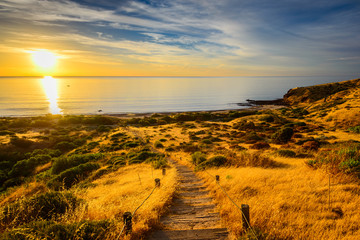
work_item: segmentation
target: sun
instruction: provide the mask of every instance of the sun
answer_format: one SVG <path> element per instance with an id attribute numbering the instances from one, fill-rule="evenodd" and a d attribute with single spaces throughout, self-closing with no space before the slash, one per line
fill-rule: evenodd
<path id="1" fill-rule="evenodd" d="M 49 51 L 45 50 L 40 50 L 38 51 L 33 51 L 32 54 L 32 58 L 34 62 L 38 67 L 46 69 L 52 68 L 56 65 L 57 57 L 56 55 Z"/>

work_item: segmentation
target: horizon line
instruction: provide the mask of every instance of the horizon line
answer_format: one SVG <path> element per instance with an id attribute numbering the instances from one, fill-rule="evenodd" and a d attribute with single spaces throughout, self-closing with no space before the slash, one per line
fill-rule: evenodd
<path id="1" fill-rule="evenodd" d="M 57 76 L 45 75 L 35 75 L 33 76 L 0 76 L 0 78 L 14 78 L 18 77 L 25 78 L 40 77 L 38 78 L 51 77 L 57 78 L 74 77 L 128 77 L 133 78 L 131 77 L 138 78 L 142 77 L 155 78 L 167 78 L 165 77 L 174 78 L 190 77 L 193 78 L 203 78 L 210 77 L 208 78 L 225 77 L 230 77 L 228 78 L 235 77 L 336 77 L 336 75 L 245 75 L 225 76 L 227 75 L 221 76 L 214 76 L 210 75 L 202 76 L 193 76 L 189 75 L 179 76 L 170 76 L 172 75 L 166 76 L 161 76 L 163 75 L 157 76 L 141 76 L 143 75 L 137 76 L 117 75 L 110 75 L 112 76 L 104 75 L 61 75 Z M 338 77 L 342 77 L 340 74 Z"/>

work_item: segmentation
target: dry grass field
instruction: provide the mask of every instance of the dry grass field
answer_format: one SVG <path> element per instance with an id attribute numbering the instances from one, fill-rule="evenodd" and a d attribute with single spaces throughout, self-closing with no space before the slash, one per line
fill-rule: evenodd
<path id="1" fill-rule="evenodd" d="M 177 186 L 176 169 L 167 161 L 169 157 L 179 163 L 190 167 L 204 180 L 215 201 L 223 223 L 235 239 L 360 239 L 359 211 L 360 199 L 360 155 L 359 88 L 342 88 L 335 84 L 331 94 L 319 99 L 310 97 L 296 96 L 296 91 L 308 94 L 306 89 L 296 90 L 290 99 L 297 103 L 288 107 L 243 111 L 228 111 L 146 115 L 135 118 L 123 118 L 100 116 L 50 116 L 27 118 L 5 118 L 0 120 L 0 209 L 0 239 L 93 239 L 143 239 L 150 231 L 159 226 L 159 218 L 166 213 Z M 133 219 L 133 230 L 131 234 L 119 236 L 123 225 L 122 213 L 134 211 L 153 190 L 152 195 L 137 211 Z M 226 194 L 239 206 L 244 203 L 249 205 L 252 231 L 243 232 L 241 212 L 229 199 Z M 154 188 L 154 178 L 161 178 L 161 188 Z M 214 175 L 220 176 L 220 186 L 215 182 Z M 323 88 L 328 89 L 327 85 L 313 88 L 319 92 Z M 166 176 L 162 175 L 162 168 L 166 168 Z"/>

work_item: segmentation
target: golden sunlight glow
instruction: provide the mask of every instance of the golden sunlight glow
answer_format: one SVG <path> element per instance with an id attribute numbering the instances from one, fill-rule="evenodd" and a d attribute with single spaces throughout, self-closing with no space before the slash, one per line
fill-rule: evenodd
<path id="1" fill-rule="evenodd" d="M 39 50 L 41 51 L 36 51 L 32 52 L 32 57 L 34 62 L 38 67 L 46 69 L 52 68 L 55 66 L 57 59 L 56 55 L 46 50 Z"/>
<path id="2" fill-rule="evenodd" d="M 57 82 L 58 80 L 50 76 L 46 76 L 42 79 L 41 80 L 44 91 L 49 103 L 49 110 L 51 114 L 62 114 L 61 110 L 58 106 L 58 87 L 57 89 L 58 84 Z"/>

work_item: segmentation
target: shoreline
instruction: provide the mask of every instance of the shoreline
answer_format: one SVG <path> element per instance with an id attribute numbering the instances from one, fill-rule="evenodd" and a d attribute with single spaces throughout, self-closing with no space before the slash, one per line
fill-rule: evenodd
<path id="1" fill-rule="evenodd" d="M 158 112 L 138 113 L 113 113 L 109 114 L 105 113 L 100 115 L 107 116 L 123 118 L 134 118 L 149 117 L 153 115 L 153 114 L 168 115 L 186 113 L 200 113 L 204 112 L 215 113 L 224 113 L 232 111 L 250 111 L 267 110 L 271 110 L 286 107 L 288 107 L 284 105 L 265 104 L 263 105 L 249 106 L 248 108 L 236 109 L 225 109 L 213 110 L 193 111 L 187 111 L 167 112 Z M 101 114 L 97 114 L 95 115 L 99 115 Z M 90 115 L 91 117 L 91 114 L 87 114 Z"/>
<path id="2" fill-rule="evenodd" d="M 267 110 L 271 110 L 285 107 L 289 107 L 285 105 L 276 104 L 277 100 L 250 100 L 252 104 L 248 103 L 235 103 L 239 106 L 247 107 L 245 108 L 222 109 L 214 110 L 203 110 L 185 111 L 165 112 L 167 111 L 161 112 L 154 112 L 122 113 L 109 113 L 103 112 L 95 113 L 73 114 L 52 114 L 50 113 L 38 115 L 8 116 L 0 116 L 0 119 L 7 118 L 28 118 L 44 116 L 49 116 L 47 115 L 56 116 L 81 116 L 79 115 L 88 116 L 106 116 L 122 118 L 128 119 L 129 118 L 134 118 L 149 117 L 155 114 L 165 115 L 169 115 L 185 113 L 199 113 L 203 112 L 216 113 L 224 113 L 232 111 L 250 111 Z"/>

